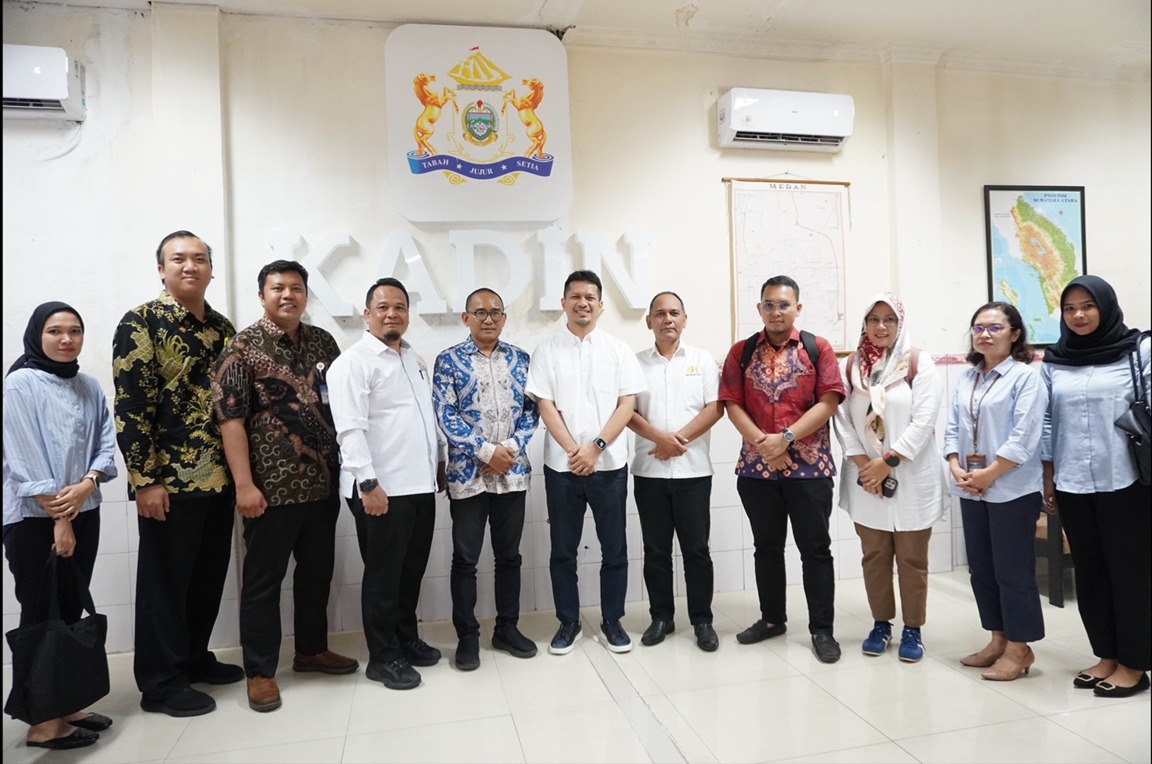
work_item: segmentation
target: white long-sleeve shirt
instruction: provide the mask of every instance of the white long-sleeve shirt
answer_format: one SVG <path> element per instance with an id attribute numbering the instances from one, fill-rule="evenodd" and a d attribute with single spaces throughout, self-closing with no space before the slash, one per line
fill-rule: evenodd
<path id="1" fill-rule="evenodd" d="M 386 494 L 399 496 L 437 492 L 437 464 L 446 460 L 437 426 L 431 391 L 431 373 L 425 361 L 402 339 L 399 354 L 366 331 L 363 337 L 334 361 L 327 374 L 330 402 L 341 455 L 340 489 L 343 496 L 352 497 L 354 486 L 368 479 L 377 479 Z"/>

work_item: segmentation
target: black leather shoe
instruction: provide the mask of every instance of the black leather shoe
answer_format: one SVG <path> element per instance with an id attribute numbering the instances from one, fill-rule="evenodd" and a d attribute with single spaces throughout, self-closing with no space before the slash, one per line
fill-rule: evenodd
<path id="1" fill-rule="evenodd" d="M 711 623 L 701 623 L 694 626 L 697 647 L 706 652 L 712 652 L 718 649 L 719 643 L 718 637 Z"/>
<path id="2" fill-rule="evenodd" d="M 224 685 L 239 682 L 245 679 L 245 671 L 241 666 L 219 662 L 213 658 L 210 662 L 188 672 L 188 679 L 190 683 L 202 683 L 214 685 Z"/>
<path id="3" fill-rule="evenodd" d="M 504 651 L 518 658 L 527 659 L 535 656 L 538 651 L 537 645 L 531 640 L 526 637 L 514 626 L 510 626 L 494 631 L 491 642 L 493 649 Z"/>
<path id="4" fill-rule="evenodd" d="M 43 741 L 26 741 L 26 746 L 43 748 L 53 750 L 65 750 L 89 746 L 93 744 L 99 739 L 99 735 L 92 731 L 81 728 L 77 728 L 69 735 Z"/>
<path id="5" fill-rule="evenodd" d="M 401 646 L 404 657 L 412 666 L 427 667 L 436 665 L 442 656 L 441 652 L 436 648 L 429 645 L 421 639 L 418 638 Z"/>
<path id="6" fill-rule="evenodd" d="M 113 723 L 112 719 L 104 715 L 95 712 L 91 712 L 86 716 L 68 723 L 73 726 L 95 732 L 103 731 L 111 727 Z"/>
<path id="7" fill-rule="evenodd" d="M 737 639 L 740 644 L 754 644 L 769 638 L 784 634 L 787 629 L 784 623 L 768 625 L 764 620 L 759 620 L 743 631 L 737 634 Z"/>
<path id="8" fill-rule="evenodd" d="M 461 671 L 472 671 L 480 667 L 479 644 L 478 636 L 469 636 L 460 639 L 458 645 L 455 656 L 455 660 L 456 668 Z"/>
<path id="9" fill-rule="evenodd" d="M 211 696 L 190 687 L 187 687 L 161 701 L 143 697 L 140 704 L 142 709 L 149 712 L 163 713 L 170 716 L 178 718 L 197 716 L 209 713 L 216 709 L 216 702 Z"/>
<path id="10" fill-rule="evenodd" d="M 841 650 L 839 645 L 832 635 L 824 634 L 815 634 L 811 636 L 814 653 L 818 660 L 824 663 L 835 663 L 841 658 Z"/>
<path id="11" fill-rule="evenodd" d="M 403 658 L 399 658 L 380 664 L 369 662 L 366 671 L 366 676 L 369 680 L 381 682 L 389 689 L 398 690 L 405 690 L 417 687 L 421 682 L 421 675 Z"/>
<path id="12" fill-rule="evenodd" d="M 641 638 L 642 644 L 646 646 L 652 646 L 663 642 L 667 634 L 673 633 L 675 629 L 674 622 L 670 620 L 653 619 L 649 627 L 646 629 Z"/>
<path id="13" fill-rule="evenodd" d="M 1093 691 L 1096 696 L 1118 698 L 1129 697 L 1150 689 L 1150 680 L 1147 673 L 1143 673 L 1135 685 L 1126 687 L 1116 685 L 1106 680 L 1101 681 L 1094 687 Z"/>

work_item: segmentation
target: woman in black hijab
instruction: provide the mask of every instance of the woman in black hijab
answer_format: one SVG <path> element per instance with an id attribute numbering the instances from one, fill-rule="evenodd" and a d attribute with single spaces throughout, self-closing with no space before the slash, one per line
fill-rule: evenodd
<path id="1" fill-rule="evenodd" d="M 1048 511 L 1060 511 L 1074 561 L 1077 603 L 1093 652 L 1100 660 L 1074 677 L 1073 686 L 1093 689 L 1097 696 L 1126 697 L 1149 689 L 1148 669 L 1152 667 L 1152 615 L 1150 578 L 1152 522 L 1152 486 L 1141 484 L 1129 450 L 1127 436 L 1113 424 L 1136 397 L 1136 383 L 1149 390 L 1149 336 L 1126 326 L 1112 285 L 1097 276 L 1077 277 L 1066 286 L 1061 297 L 1062 316 L 1060 341 L 1046 352 L 1041 374 L 1051 394 L 1041 451 L 1044 462 L 1044 495 Z"/>
<path id="2" fill-rule="evenodd" d="M 103 391 L 94 377 L 80 373 L 77 359 L 84 343 L 84 324 L 76 310 L 63 302 L 48 302 L 35 308 L 24 335 L 24 352 L 9 369 L 3 384 L 3 546 L 21 607 L 20 626 L 30 626 L 42 620 L 39 595 L 49 557 L 54 551 L 60 558 L 56 593 L 62 619 L 71 624 L 83 615 L 81 595 L 64 565 L 76 565 L 85 584 L 91 580 L 99 538 L 99 483 L 117 474 L 114 458 L 116 444 L 113 423 Z M 45 721 L 31 717 L 25 744 L 34 748 L 65 749 L 91 745 L 112 722 L 108 717 L 75 709 L 75 713 Z"/>

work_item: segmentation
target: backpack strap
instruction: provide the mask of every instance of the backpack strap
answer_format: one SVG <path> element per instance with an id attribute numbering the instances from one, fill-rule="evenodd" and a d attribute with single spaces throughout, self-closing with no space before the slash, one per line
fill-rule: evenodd
<path id="1" fill-rule="evenodd" d="M 818 374 L 819 348 L 817 344 L 815 335 L 802 329 L 800 332 L 800 340 L 806 352 L 811 363 Z"/>
<path id="2" fill-rule="evenodd" d="M 755 351 L 758 339 L 761 333 L 759 331 L 746 339 L 743 344 L 740 366 L 741 373 L 746 370 Z"/>

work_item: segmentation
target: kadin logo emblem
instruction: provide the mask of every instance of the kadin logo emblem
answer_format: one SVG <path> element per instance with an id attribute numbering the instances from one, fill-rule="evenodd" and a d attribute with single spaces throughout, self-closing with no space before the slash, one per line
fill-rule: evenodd
<path id="1" fill-rule="evenodd" d="M 400 26 L 387 35 L 385 67 L 392 204 L 398 212 L 413 221 L 554 221 L 568 210 L 572 196 L 571 146 L 567 65 L 563 46 L 553 34 L 540 30 L 408 24 Z"/>
<path id="2" fill-rule="evenodd" d="M 436 75 L 423 71 L 413 78 L 413 89 L 417 100 L 422 108 L 415 120 L 413 131 L 415 149 L 407 154 L 410 170 L 414 175 L 443 170 L 453 184 L 472 179 L 498 181 L 507 185 L 515 183 L 521 171 L 542 177 L 550 176 L 554 158 L 544 152 L 547 133 L 543 122 L 536 112 L 544 97 L 545 84 L 538 78 L 524 78 L 521 83 L 526 88 L 520 96 L 515 88 L 505 89 L 503 83 L 512 77 L 481 52 L 478 46 L 473 46 L 468 56 L 451 68 L 447 75 L 456 82 L 456 88 L 445 86 L 436 91 Z M 494 108 L 480 97 L 466 104 L 461 115 L 461 133 L 448 132 L 442 137 L 452 148 L 439 154 L 431 142 L 445 108 L 450 104 L 455 114 L 460 112 L 461 93 L 466 93 L 471 100 L 472 93 L 500 95 L 500 117 L 505 117 L 510 106 L 523 126 L 520 133 L 511 130 L 497 146 L 499 117 Z M 474 148 L 493 147 L 492 151 L 481 154 L 471 151 L 470 146 Z M 508 160 L 519 155 L 525 158 Z"/>

